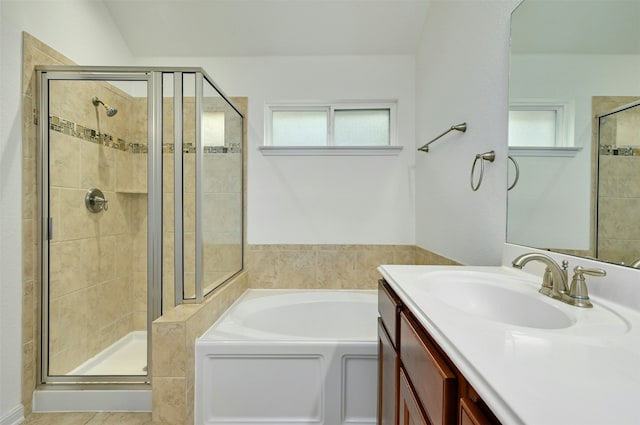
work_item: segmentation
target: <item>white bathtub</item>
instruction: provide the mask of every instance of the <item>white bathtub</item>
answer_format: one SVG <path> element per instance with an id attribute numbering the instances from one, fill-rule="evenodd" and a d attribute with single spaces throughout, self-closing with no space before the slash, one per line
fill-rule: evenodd
<path id="1" fill-rule="evenodd" d="M 287 425 L 310 424 L 336 425 L 343 424 L 374 424 L 376 420 L 377 398 L 377 291 L 273 290 L 250 289 L 201 337 L 196 340 L 195 424 L 230 424 L 237 425 L 274 424 Z"/>

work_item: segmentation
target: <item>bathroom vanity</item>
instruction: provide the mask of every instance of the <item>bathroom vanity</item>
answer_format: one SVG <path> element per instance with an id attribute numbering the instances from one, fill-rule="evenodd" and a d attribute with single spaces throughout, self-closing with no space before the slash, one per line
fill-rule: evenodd
<path id="1" fill-rule="evenodd" d="M 379 395 L 378 424 L 398 424 L 402 425 L 417 424 L 495 424 L 500 423 L 449 358 L 428 333 L 385 280 L 380 280 L 378 292 L 379 314 Z"/>
<path id="2" fill-rule="evenodd" d="M 637 311 L 599 298 L 593 299 L 593 308 L 580 308 L 565 304 L 538 293 L 540 277 L 509 267 L 391 266 L 378 267 L 383 277 L 379 284 L 379 424 L 460 424 L 640 424 L 640 415 L 635 407 L 640 400 L 640 350 L 638 326 L 640 319 Z"/>

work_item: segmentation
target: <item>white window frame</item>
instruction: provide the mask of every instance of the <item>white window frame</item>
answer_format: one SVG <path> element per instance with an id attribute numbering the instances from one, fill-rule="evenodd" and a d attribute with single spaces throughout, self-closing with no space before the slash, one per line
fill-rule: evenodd
<path id="1" fill-rule="evenodd" d="M 513 146 L 509 145 L 509 154 L 519 156 L 573 156 L 582 148 L 574 146 L 574 132 L 573 128 L 574 118 L 574 114 L 573 103 L 570 101 L 554 99 L 518 99 L 510 102 L 509 111 L 554 111 L 556 116 L 555 127 L 555 145 L 546 147 L 534 146 Z"/>
<path id="2" fill-rule="evenodd" d="M 265 155 L 398 155 L 403 148 L 397 144 L 397 101 L 377 100 L 375 101 L 342 101 L 308 102 L 269 102 L 265 104 L 265 125 L 264 144 L 258 148 Z M 334 141 L 335 111 L 352 110 L 389 110 L 389 144 L 365 146 L 360 145 L 348 146 L 336 146 Z M 274 146 L 272 138 L 273 134 L 273 113 L 282 111 L 300 112 L 311 111 L 327 111 L 327 145 L 317 146 Z"/>

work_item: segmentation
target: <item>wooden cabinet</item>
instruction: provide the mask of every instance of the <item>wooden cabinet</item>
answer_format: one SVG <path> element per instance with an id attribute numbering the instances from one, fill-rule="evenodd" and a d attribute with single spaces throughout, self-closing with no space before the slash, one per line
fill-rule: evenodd
<path id="1" fill-rule="evenodd" d="M 379 376 L 378 399 L 378 425 L 398 425 L 399 374 L 400 367 L 398 354 L 399 334 L 399 316 L 401 308 L 401 302 L 397 296 L 386 283 L 379 281 L 378 309 L 380 314 L 378 330 L 379 346 Z"/>
<path id="2" fill-rule="evenodd" d="M 379 284 L 379 355 L 379 425 L 416 425 L 420 424 L 437 425 L 492 425 L 500 423 L 444 352 L 426 331 L 385 281 L 381 280 Z"/>

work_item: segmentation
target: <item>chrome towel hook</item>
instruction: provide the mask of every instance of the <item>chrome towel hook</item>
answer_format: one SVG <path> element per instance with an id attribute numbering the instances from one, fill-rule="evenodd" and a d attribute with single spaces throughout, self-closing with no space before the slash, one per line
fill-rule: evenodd
<path id="1" fill-rule="evenodd" d="M 470 180 L 471 187 L 473 191 L 477 191 L 482 183 L 484 171 L 484 161 L 494 162 L 495 158 L 495 151 L 492 150 L 487 152 L 476 155 L 473 163 L 471 171 Z M 480 173 L 477 185 L 474 184 L 474 174 L 476 165 L 479 159 L 480 161 Z"/>

